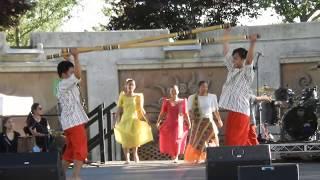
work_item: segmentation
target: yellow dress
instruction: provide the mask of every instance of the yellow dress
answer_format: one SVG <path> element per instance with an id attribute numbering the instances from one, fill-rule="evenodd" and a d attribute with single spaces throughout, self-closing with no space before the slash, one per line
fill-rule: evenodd
<path id="1" fill-rule="evenodd" d="M 116 141 L 121 144 L 125 148 L 129 148 L 138 147 L 151 141 L 153 141 L 152 131 L 150 126 L 147 122 L 147 120 L 144 115 L 143 104 L 143 94 L 139 94 L 137 93 L 133 96 L 127 96 L 121 91 L 118 102 L 118 107 L 123 108 L 123 113 L 120 122 L 116 124 L 114 129 L 115 137 Z"/>

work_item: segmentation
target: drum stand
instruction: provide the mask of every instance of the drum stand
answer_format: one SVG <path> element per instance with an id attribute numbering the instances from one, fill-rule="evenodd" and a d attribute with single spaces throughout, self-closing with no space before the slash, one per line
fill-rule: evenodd
<path id="1" fill-rule="evenodd" d="M 261 143 L 267 143 L 267 141 L 269 140 L 268 136 L 270 135 L 266 134 L 266 133 L 264 125 L 262 119 L 263 115 L 262 117 L 262 110 L 263 110 L 262 106 L 262 102 L 260 102 L 258 103 L 259 119 L 259 128 L 258 141 Z"/>
<path id="2" fill-rule="evenodd" d="M 258 140 L 261 144 L 262 141 L 264 141 L 262 134 L 262 120 L 261 122 L 262 116 L 262 104 L 260 101 L 258 104 L 259 119 L 259 129 Z"/>

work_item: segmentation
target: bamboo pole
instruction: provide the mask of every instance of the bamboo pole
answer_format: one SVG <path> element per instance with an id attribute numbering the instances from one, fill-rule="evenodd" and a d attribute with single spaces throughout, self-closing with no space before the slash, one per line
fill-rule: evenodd
<path id="1" fill-rule="evenodd" d="M 103 50 L 120 49 L 120 47 L 125 48 L 129 45 L 147 42 L 161 40 L 161 39 L 165 39 L 177 37 L 184 35 L 194 34 L 199 33 L 217 30 L 231 27 L 230 24 L 221 24 L 223 25 L 218 25 L 202 28 L 198 28 L 191 30 L 187 31 L 183 31 L 174 33 L 158 35 L 159 36 L 154 36 L 146 37 L 134 40 L 127 41 L 118 43 L 119 44 L 113 44 L 102 46 L 83 48 L 79 48 L 81 53 L 89 52 L 94 51 L 101 51 L 104 46 Z M 55 54 L 49 55 L 48 54 L 47 59 L 51 59 L 60 57 L 62 56 L 66 58 L 69 54 L 69 50 L 65 48 L 64 50 L 63 48 L 61 54 Z"/>
<path id="2" fill-rule="evenodd" d="M 226 40 L 231 41 L 236 41 L 247 40 L 249 36 L 243 35 L 239 35 L 241 36 L 230 36 L 226 38 L 225 37 L 219 38 L 215 38 L 211 37 L 202 39 L 184 40 L 181 40 L 173 42 L 157 42 L 147 43 L 127 44 L 107 45 L 104 46 L 90 47 L 77 48 L 80 53 L 84 53 L 96 51 L 108 51 L 118 49 L 142 48 L 155 47 L 170 46 L 189 45 L 200 44 L 205 45 L 217 43 L 220 43 Z M 70 48 L 63 48 L 61 52 L 57 54 L 47 55 L 47 59 L 51 59 L 61 57 L 67 58 L 68 57 L 70 52 Z"/>
<path id="3" fill-rule="evenodd" d="M 200 44 L 204 45 L 216 43 L 220 43 L 226 40 L 231 41 L 239 41 L 248 39 L 246 35 L 242 35 L 244 36 L 230 36 L 226 38 L 215 38 L 211 37 L 200 39 L 185 40 L 181 40 L 173 42 L 159 42 L 145 43 L 141 43 L 123 46 L 121 46 L 122 49 L 129 48 L 140 48 L 166 46 L 174 46 L 185 45 Z"/>
<path id="4" fill-rule="evenodd" d="M 195 44 L 199 44 L 199 40 L 197 39 L 194 39 L 190 40 L 181 40 L 173 42 L 159 42 L 145 43 L 141 43 L 124 46 L 121 46 L 121 48 L 141 48 L 154 47 L 171 46 L 188 45 Z"/>
<path id="5" fill-rule="evenodd" d="M 168 34 L 164 34 L 156 36 L 145 37 L 140 39 L 132 40 L 124 42 L 120 42 L 119 44 L 125 45 L 141 43 L 145 42 L 161 40 L 161 39 L 165 39 L 178 37 L 191 34 L 195 34 L 205 32 L 212 31 L 220 29 L 223 29 L 231 27 L 231 25 L 229 24 L 221 24 L 223 25 L 218 25 L 202 28 L 198 28 L 186 31 L 177 32 Z"/>

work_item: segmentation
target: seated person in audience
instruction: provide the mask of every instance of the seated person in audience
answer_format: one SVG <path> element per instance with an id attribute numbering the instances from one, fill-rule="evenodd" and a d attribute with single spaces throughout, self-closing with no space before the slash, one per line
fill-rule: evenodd
<path id="1" fill-rule="evenodd" d="M 2 120 L 2 126 L 3 130 L 1 134 L 0 135 L 0 153 L 16 153 L 17 151 L 18 142 L 18 138 L 20 135 L 18 132 L 14 131 L 14 123 L 12 119 L 12 117 L 4 117 Z"/>
<path id="2" fill-rule="evenodd" d="M 42 112 L 42 108 L 40 104 L 38 103 L 34 103 L 31 107 L 31 111 L 28 116 L 26 121 L 27 125 L 28 126 L 24 129 L 26 134 L 35 136 L 36 140 L 36 145 L 40 148 L 42 152 L 47 152 L 48 150 L 49 143 L 50 139 L 49 130 L 50 128 L 48 122 L 45 118 L 42 117 L 43 113 Z"/>

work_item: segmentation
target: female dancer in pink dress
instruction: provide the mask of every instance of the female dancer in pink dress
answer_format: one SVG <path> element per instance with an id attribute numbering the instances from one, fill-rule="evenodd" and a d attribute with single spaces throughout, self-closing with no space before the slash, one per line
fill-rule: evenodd
<path id="1" fill-rule="evenodd" d="M 159 129 L 159 138 L 160 152 L 170 155 L 174 161 L 174 163 L 178 163 L 178 157 L 180 154 L 184 154 L 188 132 L 190 125 L 190 120 L 188 115 L 187 104 L 187 99 L 181 99 L 178 97 L 179 91 L 178 86 L 174 85 L 170 90 L 170 95 L 171 95 L 170 99 L 164 99 L 162 104 L 162 108 L 159 116 L 157 125 Z"/>

